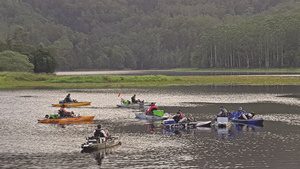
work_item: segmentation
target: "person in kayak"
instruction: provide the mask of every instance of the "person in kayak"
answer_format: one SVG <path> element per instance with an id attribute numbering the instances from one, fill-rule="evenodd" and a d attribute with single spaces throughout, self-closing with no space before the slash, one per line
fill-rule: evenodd
<path id="1" fill-rule="evenodd" d="M 131 101 L 134 105 L 134 103 L 142 103 L 144 102 L 139 99 L 136 99 L 136 94 L 135 94 L 131 97 Z"/>
<path id="2" fill-rule="evenodd" d="M 255 113 L 251 112 L 250 113 L 246 113 L 246 117 L 249 119 L 252 119 L 254 117 Z"/>
<path id="3" fill-rule="evenodd" d="M 148 115 L 153 115 L 153 110 L 158 110 L 158 108 L 155 103 L 151 103 L 149 108 L 147 109 L 145 114 Z"/>
<path id="4" fill-rule="evenodd" d="M 137 103 L 138 101 L 136 99 L 136 94 L 134 94 L 131 98 L 131 102 L 133 103 Z"/>
<path id="5" fill-rule="evenodd" d="M 187 118 L 186 118 L 184 113 L 180 110 L 176 113 L 177 114 L 173 116 L 173 118 L 176 123 L 181 122 L 183 122 L 187 120 Z"/>
<path id="6" fill-rule="evenodd" d="M 244 110 L 242 109 L 244 108 L 240 107 L 239 108 L 237 112 L 238 112 L 238 119 L 242 119 L 247 120 L 248 119 L 247 116 L 248 113 Z"/>
<path id="7" fill-rule="evenodd" d="M 220 111 L 217 115 L 217 117 L 228 117 L 228 113 L 227 109 L 223 106 L 220 106 Z"/>
<path id="8" fill-rule="evenodd" d="M 109 133 L 107 129 L 105 130 L 102 128 L 101 127 L 100 123 L 98 126 L 97 124 L 97 127 L 94 131 L 94 136 L 95 138 L 104 137 L 106 141 L 109 137 Z"/>
<path id="9" fill-rule="evenodd" d="M 75 115 L 73 111 L 70 112 L 65 109 L 65 105 L 62 105 L 60 109 L 58 110 L 58 114 L 59 114 L 61 118 L 74 117 Z"/>
<path id="10" fill-rule="evenodd" d="M 73 102 L 70 96 L 70 92 L 65 98 L 64 101 L 64 103 L 68 103 Z"/>

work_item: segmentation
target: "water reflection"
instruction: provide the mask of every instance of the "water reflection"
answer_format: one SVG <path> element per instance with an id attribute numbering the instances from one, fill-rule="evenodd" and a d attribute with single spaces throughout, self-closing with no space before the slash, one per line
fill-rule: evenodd
<path id="1" fill-rule="evenodd" d="M 152 134 L 155 133 L 159 133 L 159 130 L 163 135 L 168 136 L 180 136 L 189 134 L 192 135 L 200 135 L 204 133 L 210 133 L 216 136 L 217 138 L 222 139 L 235 139 L 240 136 L 244 134 L 259 132 L 263 131 L 263 127 L 261 126 L 249 125 L 245 124 L 231 123 L 232 124 L 226 127 L 219 127 L 215 126 L 207 127 L 185 128 L 172 128 L 168 127 L 158 126 L 152 123 L 148 123 L 144 125 L 148 126 L 147 127 L 147 131 Z"/>
<path id="2" fill-rule="evenodd" d="M 108 128 L 110 132 L 120 137 L 122 144 L 117 151 L 111 153 L 80 154 L 80 146 L 85 140 L 85 136 L 91 133 L 95 128 L 95 124 L 46 125 L 37 123 L 37 119 L 57 110 L 49 105 L 57 101 L 57 97 L 67 90 L 34 90 L 0 91 L 0 115 L 0 168 L 99 168 L 98 163 L 104 168 L 268 168 L 284 168 L 299 169 L 300 143 L 300 100 L 289 97 L 276 97 L 280 94 L 297 94 L 299 87 L 274 87 L 270 89 L 257 87 L 250 88 L 233 86 L 228 88 L 208 87 L 182 87 L 151 89 L 120 89 L 74 90 L 79 99 L 92 101 L 93 108 L 87 107 L 76 109 L 76 113 L 95 116 L 94 122 Z M 240 106 L 255 112 L 265 120 L 263 128 L 243 125 L 237 125 L 225 130 L 213 128 L 201 128 L 171 131 L 162 129 L 160 123 L 149 123 L 136 119 L 133 111 L 129 109 L 120 109 L 114 108 L 120 100 L 116 95 L 120 92 L 129 97 L 134 93 L 144 99 L 157 102 L 160 107 L 168 112 L 176 112 L 179 108 L 187 114 L 191 114 L 198 120 L 205 121 L 213 118 L 220 105 L 226 106 L 229 110 L 233 110 Z M 19 97 L 21 96 L 37 96 L 35 97 Z"/>
<path id="3" fill-rule="evenodd" d="M 97 164 L 97 165 L 101 166 L 103 162 L 103 160 L 105 157 L 113 154 L 117 152 L 115 151 L 122 145 L 119 145 L 109 148 L 99 150 L 90 152 L 89 152 L 82 151 L 80 152 L 90 156 L 96 160 Z"/>
<path id="4" fill-rule="evenodd" d="M 235 139 L 240 136 L 244 134 L 246 134 L 252 132 L 258 132 L 262 131 L 262 126 L 249 125 L 245 124 L 232 123 L 230 126 L 222 128 L 214 127 L 212 128 L 215 130 L 213 130 L 216 134 L 218 138 L 223 139 Z"/>

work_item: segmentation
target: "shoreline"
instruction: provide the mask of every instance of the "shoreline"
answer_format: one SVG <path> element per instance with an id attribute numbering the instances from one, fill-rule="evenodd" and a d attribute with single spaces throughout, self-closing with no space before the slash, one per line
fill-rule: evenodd
<path id="1" fill-rule="evenodd" d="M 271 76 L 265 75 L 261 76 L 257 75 L 253 76 L 242 75 L 244 76 L 234 75 L 216 75 L 194 76 L 177 76 L 155 75 L 84 75 L 86 76 L 78 75 L 59 76 L 52 74 L 38 74 L 30 73 L 8 72 L 0 72 L 0 90 L 23 89 L 96 89 L 119 88 L 150 88 L 178 86 L 233 86 L 237 85 L 252 86 L 278 86 L 289 85 L 291 86 L 300 85 L 300 76 Z"/>
<path id="2" fill-rule="evenodd" d="M 278 76 L 282 75 L 289 76 L 287 75 L 294 76 L 300 76 L 300 68 L 281 68 L 259 69 L 234 69 L 212 68 L 202 69 L 190 68 L 180 68 L 176 69 L 160 69 L 138 70 L 89 70 L 67 71 L 57 71 L 53 73 L 59 76 L 68 75 L 160 75 L 181 76 L 185 76 L 210 75 L 271 75 Z"/>

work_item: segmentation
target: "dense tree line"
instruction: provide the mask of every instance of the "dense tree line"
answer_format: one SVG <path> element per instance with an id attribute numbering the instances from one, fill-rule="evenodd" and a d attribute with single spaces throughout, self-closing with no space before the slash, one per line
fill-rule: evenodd
<path id="1" fill-rule="evenodd" d="M 53 0 L 49 1 L 33 0 L 2 0 L 0 4 L 0 51 L 7 50 L 13 50 L 29 56 L 31 62 L 41 66 L 34 71 L 45 71 L 43 67 L 53 71 L 56 62 L 59 70 L 90 69 L 142 69 L 188 67 L 197 67 L 201 68 L 210 67 L 244 68 L 293 67 L 300 66 L 299 42 L 300 38 L 299 11 L 299 0 L 180 0 Z M 39 59 L 42 55 L 48 60 Z M 41 46 L 45 52 L 40 52 Z M 54 56 L 55 61 L 50 57 Z"/>
<path id="2" fill-rule="evenodd" d="M 34 67 L 29 61 L 27 56 L 19 53 L 18 52 L 8 51 L 2 51 L 4 52 L 0 52 L 0 71 L 21 71 L 32 72 Z"/>
<path id="3" fill-rule="evenodd" d="M 291 66 L 294 67 L 300 66 L 300 47 L 299 49 L 300 41 L 300 10 L 296 10 L 298 11 L 276 14 L 269 16 L 254 18 L 238 24 L 230 25 L 222 25 L 210 31 L 201 41 L 204 42 L 193 54 L 192 61 L 194 67 L 214 67 L 237 68 L 259 68 L 282 67 L 287 67 Z"/>

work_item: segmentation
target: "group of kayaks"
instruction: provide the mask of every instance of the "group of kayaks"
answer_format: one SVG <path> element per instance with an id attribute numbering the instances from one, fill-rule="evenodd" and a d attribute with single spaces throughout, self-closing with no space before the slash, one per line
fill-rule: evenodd
<path id="1" fill-rule="evenodd" d="M 83 152 L 87 152 L 99 150 L 104 149 L 106 149 L 117 146 L 117 145 L 121 145 L 121 141 L 116 137 L 110 137 L 109 139 L 102 137 L 94 138 L 96 137 L 90 137 L 86 139 L 87 141 L 81 145 L 82 151 Z M 51 115 L 46 115 L 45 118 L 41 119 L 38 120 L 39 123 L 54 124 L 68 124 L 81 123 L 79 124 L 86 123 L 92 123 L 94 119 L 95 116 L 87 116 L 75 115 L 71 116 L 63 117 L 59 114 L 49 114 Z M 65 99 L 63 101 L 59 101 L 59 103 L 57 104 L 52 104 L 53 107 L 73 108 L 78 107 L 87 106 L 91 105 L 91 102 L 77 102 L 79 101 L 68 99 L 71 101 L 66 102 Z M 70 97 L 70 93 L 69 95 L 65 98 Z"/>
<path id="2" fill-rule="evenodd" d="M 227 127 L 231 125 L 232 123 L 237 124 L 241 124 L 259 126 L 263 126 L 263 120 L 264 119 L 260 118 L 242 119 L 234 116 L 237 112 L 228 113 L 232 115 L 230 116 L 220 117 L 216 117 L 215 119 L 208 121 L 194 121 L 188 120 L 181 122 L 177 122 L 173 119 L 173 115 L 169 113 L 164 112 L 164 110 L 155 110 L 152 115 L 147 115 L 145 112 L 145 105 L 142 103 L 124 103 L 124 99 L 120 102 L 122 103 L 116 106 L 119 107 L 134 108 L 138 108 L 143 111 L 141 112 L 135 113 L 135 115 L 137 119 L 153 121 L 162 121 L 162 125 L 166 128 L 171 129 L 169 128 L 176 129 L 196 128 L 201 127 Z M 157 114 L 156 111 L 161 112 Z"/>
<path id="3" fill-rule="evenodd" d="M 92 123 L 94 118 L 94 116 L 87 116 L 75 115 L 71 116 L 63 117 L 59 114 L 49 114 L 51 115 L 46 115 L 45 118 L 41 119 L 38 120 L 39 123 L 54 124 L 74 124 L 81 123 L 79 124 L 86 123 Z M 97 138 L 93 137 L 90 137 L 86 139 L 87 141 L 81 145 L 82 151 L 83 152 L 87 152 L 99 150 L 104 149 L 106 149 L 117 146 L 117 145 L 121 145 L 121 143 L 117 137 L 111 137 L 108 139 L 101 137 Z M 91 104 L 91 102 L 81 102 L 74 100 L 68 99 L 71 101 L 66 102 L 65 99 L 62 101 L 58 101 L 60 102 L 56 104 L 52 104 L 53 107 L 69 108 L 73 108 L 92 105 Z M 65 98 L 70 97 L 70 93 L 69 95 Z"/>
<path id="4" fill-rule="evenodd" d="M 182 129 L 193 128 L 206 127 L 204 128 L 213 127 L 225 127 L 230 126 L 231 123 L 242 124 L 250 125 L 263 126 L 263 119 L 259 118 L 243 119 L 238 118 L 234 116 L 218 117 L 216 119 L 209 121 L 197 121 L 188 119 L 184 121 L 179 121 L 175 120 L 173 115 L 164 111 L 165 110 L 156 109 L 151 112 L 151 114 L 147 114 L 146 108 L 156 103 L 141 102 L 133 103 L 123 99 L 121 99 L 121 103 L 116 106 L 122 108 L 140 109 L 142 111 L 135 114 L 136 118 L 143 120 L 156 121 L 161 121 L 162 126 L 167 129 Z M 46 115 L 45 118 L 37 120 L 39 123 L 56 124 L 62 124 L 85 123 L 89 123 L 93 122 L 94 116 L 80 116 L 80 115 L 68 117 L 62 117 L 56 113 L 51 115 Z M 117 137 L 111 137 L 110 139 L 98 138 L 91 137 L 86 139 L 87 140 L 81 147 L 84 153 L 85 152 L 91 151 L 113 147 L 122 144 Z M 67 102 L 61 101 L 57 104 L 52 104 L 53 107 L 66 107 L 70 108 L 75 107 L 87 106 L 91 105 L 91 102 L 81 102 L 75 101 Z"/>

